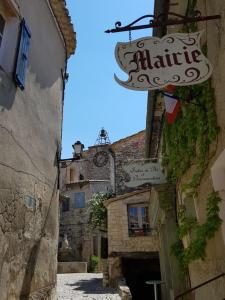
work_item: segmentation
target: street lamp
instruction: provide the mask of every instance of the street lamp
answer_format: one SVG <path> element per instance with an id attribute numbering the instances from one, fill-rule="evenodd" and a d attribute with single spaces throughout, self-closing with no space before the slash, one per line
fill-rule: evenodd
<path id="1" fill-rule="evenodd" d="M 77 141 L 77 142 L 72 145 L 72 146 L 74 150 L 73 157 L 76 159 L 80 159 L 84 148 L 84 145 L 79 141 Z"/>

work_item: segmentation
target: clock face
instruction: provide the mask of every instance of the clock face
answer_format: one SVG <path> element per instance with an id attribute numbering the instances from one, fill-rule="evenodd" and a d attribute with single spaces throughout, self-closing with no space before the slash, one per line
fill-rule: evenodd
<path id="1" fill-rule="evenodd" d="M 108 153 L 104 151 L 99 151 L 101 152 L 97 152 L 94 157 L 93 160 L 94 164 L 98 167 L 102 167 L 107 164 L 108 160 L 109 160 Z"/>

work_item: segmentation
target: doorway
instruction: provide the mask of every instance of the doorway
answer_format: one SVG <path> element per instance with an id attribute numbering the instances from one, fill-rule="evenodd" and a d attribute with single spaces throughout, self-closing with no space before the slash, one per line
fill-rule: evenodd
<path id="1" fill-rule="evenodd" d="M 153 285 L 146 284 L 146 281 L 155 280 L 161 280 L 160 267 L 159 258 L 122 258 L 122 273 L 126 280 L 126 282 L 130 289 L 132 296 L 132 300 L 154 300 L 154 290 Z M 161 298 L 161 290 L 159 285 L 157 289 L 158 295 L 158 300 L 162 299 Z"/>

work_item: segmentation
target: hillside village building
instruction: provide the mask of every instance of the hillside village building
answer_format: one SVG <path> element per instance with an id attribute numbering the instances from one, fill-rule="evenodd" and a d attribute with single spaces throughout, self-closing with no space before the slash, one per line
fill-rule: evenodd
<path id="1" fill-rule="evenodd" d="M 175 92 L 181 104 L 181 109 L 174 123 L 169 125 L 165 119 L 161 122 L 162 134 L 153 135 L 159 124 L 158 114 L 163 115 L 163 106 L 160 111 L 156 109 L 157 105 L 163 101 L 162 97 L 153 92 L 149 96 L 147 128 L 146 158 L 158 156 L 168 177 L 168 184 L 152 188 L 150 204 L 150 227 L 158 228 L 160 241 L 159 246 L 160 261 L 162 280 L 166 283 L 162 288 L 165 299 L 184 299 L 213 299 L 217 300 L 225 298 L 225 245 L 224 226 L 225 222 L 224 209 L 224 153 L 225 149 L 224 140 L 224 87 L 225 83 L 224 70 L 224 46 L 225 36 L 223 31 L 225 24 L 223 12 L 225 8 L 224 1 L 177 1 L 155 0 L 155 14 L 172 12 L 177 14 L 193 16 L 195 11 L 200 11 L 203 16 L 221 15 L 219 19 L 191 24 L 154 29 L 154 35 L 160 37 L 165 34 L 179 31 L 188 32 L 204 30 L 201 44 L 207 53 L 207 57 L 215 67 L 210 80 L 199 85 L 179 88 Z M 184 102 L 191 90 L 194 96 L 188 102 Z M 182 296 L 184 291 L 188 291 L 186 295 Z M 192 287 L 198 287 L 192 291 Z M 169 20 L 172 15 L 168 15 Z"/>
<path id="2" fill-rule="evenodd" d="M 90 147 L 82 153 L 82 157 L 64 161 L 61 162 L 61 174 L 60 179 L 61 191 L 64 196 L 69 197 L 61 202 L 60 229 L 60 238 L 59 249 L 66 233 L 69 242 L 73 250 L 74 259 L 80 261 L 89 261 L 92 254 L 100 256 L 101 243 L 101 235 L 106 236 L 102 233 L 93 233 L 88 226 L 89 211 L 88 204 L 93 195 L 98 192 L 114 194 L 121 194 L 125 192 L 134 190 L 125 186 L 125 178 L 123 168 L 124 161 L 132 157 L 143 158 L 144 152 L 144 131 L 111 144 L 99 144 Z"/>
<path id="3" fill-rule="evenodd" d="M 89 214 L 89 209 L 88 204 L 93 195 L 99 192 L 104 193 L 111 193 L 114 185 L 114 177 L 110 176 L 111 174 L 110 165 L 113 169 L 113 160 L 111 152 L 109 150 L 110 145 L 106 144 L 104 145 L 100 145 L 92 146 L 82 153 L 82 157 L 78 159 L 61 162 L 61 173 L 60 180 L 61 192 L 66 199 L 62 198 L 60 209 L 59 247 L 59 250 L 66 234 L 69 244 L 72 249 L 71 254 L 72 257 L 64 258 L 59 255 L 59 261 L 69 260 L 89 262 L 91 255 L 101 256 L 100 248 L 101 242 L 101 237 L 104 237 L 106 234 L 97 230 L 93 232 L 88 224 Z M 102 152 L 106 153 L 107 161 L 100 167 L 94 163 L 94 158 L 97 153 L 102 153 Z"/>
<path id="4" fill-rule="evenodd" d="M 108 218 L 108 261 L 109 283 L 110 286 L 116 286 L 121 278 L 125 278 L 134 299 L 138 299 L 139 296 L 142 299 L 146 299 L 146 295 L 153 297 L 153 291 L 150 287 L 146 285 L 146 281 L 151 280 L 161 280 L 159 258 L 158 252 L 159 248 L 157 232 L 150 227 L 149 210 L 150 189 L 148 188 L 123 194 L 113 198 L 108 199 L 105 204 L 107 208 Z"/>
<path id="5" fill-rule="evenodd" d="M 143 161 L 144 157 L 145 136 L 145 132 L 142 131 L 138 133 L 115 142 L 111 144 L 92 146 L 82 153 L 82 157 L 78 159 L 68 160 L 61 162 L 61 193 L 68 198 L 63 198 L 61 203 L 60 226 L 60 239 L 59 250 L 66 235 L 73 253 L 73 258 L 68 256 L 68 260 L 72 260 L 85 261 L 89 262 L 91 255 L 96 255 L 103 258 L 109 257 L 107 261 L 102 260 L 104 275 L 104 284 L 108 284 L 112 286 L 116 286 L 119 280 L 124 277 L 131 288 L 131 292 L 135 295 L 138 291 L 140 297 L 147 294 L 153 295 L 153 287 L 150 287 L 145 284 L 145 280 L 156 279 L 160 280 L 159 249 L 157 232 L 150 227 L 150 201 L 151 190 L 149 184 L 137 187 L 128 187 L 126 184 L 127 180 L 127 174 L 124 170 L 124 165 L 139 160 Z M 96 192 L 109 193 L 113 195 L 105 203 L 108 217 L 107 232 L 91 231 L 88 225 L 89 212 L 88 209 L 88 204 L 90 200 Z M 103 249 L 102 238 L 108 238 L 108 250 L 106 254 L 101 251 Z M 59 262 L 66 258 L 61 257 L 59 252 Z M 106 153 L 104 158 L 103 152 Z"/>
<path id="6" fill-rule="evenodd" d="M 0 7 L 0 153 L 0 296 L 0 300 L 19 299 L 55 299 L 57 260 L 58 223 L 58 161 L 60 154 L 63 99 L 65 85 L 67 60 L 74 53 L 76 44 L 75 35 L 68 11 L 63 0 L 34 0 L 30 1 L 12 0 L 0 0 Z"/>

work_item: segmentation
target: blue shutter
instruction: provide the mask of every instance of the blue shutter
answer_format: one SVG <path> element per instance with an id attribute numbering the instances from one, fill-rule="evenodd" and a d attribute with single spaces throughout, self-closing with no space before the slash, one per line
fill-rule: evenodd
<path id="1" fill-rule="evenodd" d="M 21 88 L 21 90 L 24 90 L 25 86 L 25 77 L 26 69 L 28 58 L 29 48 L 31 35 L 29 30 L 24 20 L 22 20 L 21 25 L 20 37 L 18 49 L 15 71 L 15 81 L 17 86 Z"/>
<path id="2" fill-rule="evenodd" d="M 83 192 L 78 192 L 74 194 L 74 208 L 84 208 L 85 206 L 85 193 Z"/>

